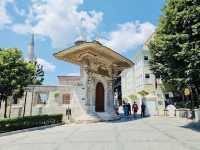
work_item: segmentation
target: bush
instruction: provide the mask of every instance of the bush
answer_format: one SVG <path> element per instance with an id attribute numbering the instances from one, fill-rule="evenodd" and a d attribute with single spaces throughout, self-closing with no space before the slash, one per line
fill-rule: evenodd
<path id="1" fill-rule="evenodd" d="M 59 123 L 63 122 L 62 121 L 62 114 L 57 114 L 55 115 L 46 115 L 30 116 L 26 116 L 22 118 L 15 118 L 0 120 L 0 133 L 11 131 L 13 131 L 23 129 L 35 127 L 47 125 Z"/>

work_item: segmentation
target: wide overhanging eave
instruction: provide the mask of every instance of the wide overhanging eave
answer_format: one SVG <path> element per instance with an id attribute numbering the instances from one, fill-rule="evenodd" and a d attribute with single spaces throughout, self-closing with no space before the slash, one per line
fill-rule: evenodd
<path id="1" fill-rule="evenodd" d="M 80 64 L 79 60 L 73 60 L 73 58 L 75 55 L 79 55 L 82 51 L 87 50 L 86 53 L 89 51 L 95 52 L 94 51 L 100 55 L 101 55 L 101 53 L 107 56 L 107 57 L 104 58 L 108 59 L 109 57 L 111 58 L 113 57 L 115 64 L 120 66 L 121 64 L 121 67 L 126 67 L 128 68 L 134 65 L 134 63 L 130 60 L 126 58 L 120 54 L 105 46 L 101 45 L 97 43 L 86 42 L 86 43 L 80 45 L 76 45 L 72 47 L 68 48 L 53 54 L 57 59 L 66 61 L 67 62 L 75 63 L 76 64 Z M 102 51 L 99 51 L 100 50 Z"/>

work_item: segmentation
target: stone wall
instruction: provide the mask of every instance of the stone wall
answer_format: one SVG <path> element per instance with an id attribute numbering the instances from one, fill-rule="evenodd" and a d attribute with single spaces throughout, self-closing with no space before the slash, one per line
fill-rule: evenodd
<path id="1" fill-rule="evenodd" d="M 86 100 L 85 90 L 86 89 L 81 86 L 67 86 L 32 86 L 34 92 L 32 94 L 32 91 L 27 92 L 27 100 L 25 110 L 25 116 L 35 115 L 48 114 L 53 114 L 62 113 L 64 116 L 64 121 L 66 118 L 66 110 L 67 108 L 71 108 L 72 114 L 71 119 L 75 119 L 85 114 L 86 116 L 85 105 L 85 98 Z M 19 100 L 18 104 L 12 105 L 11 110 L 11 117 L 20 117 L 23 115 L 24 107 L 25 97 L 23 97 Z M 48 93 L 48 99 L 45 103 L 41 104 L 41 103 L 38 104 L 36 93 Z M 63 104 L 63 99 L 62 95 L 64 94 L 66 93 L 70 94 L 70 104 Z M 4 107 L 4 103 L 2 103 L 2 106 L 0 110 L 0 116 L 3 117 Z M 10 107 L 8 107 L 7 115 L 9 112 Z"/>
<path id="2" fill-rule="evenodd" d="M 195 109 L 195 121 L 200 122 L 200 109 Z"/>

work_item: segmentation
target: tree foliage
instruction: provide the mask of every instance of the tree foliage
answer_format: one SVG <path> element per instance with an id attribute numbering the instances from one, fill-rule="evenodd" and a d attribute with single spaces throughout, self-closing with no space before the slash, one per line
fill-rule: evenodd
<path id="1" fill-rule="evenodd" d="M 7 99 L 9 96 L 13 96 L 20 97 L 23 95 L 24 91 L 24 87 L 31 84 L 40 84 L 43 80 L 43 76 L 44 74 L 40 67 L 34 62 L 28 62 L 23 59 L 22 55 L 20 50 L 15 48 L 9 48 L 7 49 L 1 49 L 0 52 L 0 100 L 6 101 L 5 102 L 5 108 L 7 108 Z M 8 109 L 5 109 L 4 117 L 6 117 L 6 110 Z"/>
<path id="2" fill-rule="evenodd" d="M 165 6 L 163 10 L 163 14 L 160 19 L 160 22 L 154 36 L 148 45 L 151 52 L 152 56 L 151 66 L 154 73 L 160 76 L 164 82 L 176 83 L 189 84 L 191 83 L 197 86 L 200 82 L 200 0 L 167 0 Z"/>

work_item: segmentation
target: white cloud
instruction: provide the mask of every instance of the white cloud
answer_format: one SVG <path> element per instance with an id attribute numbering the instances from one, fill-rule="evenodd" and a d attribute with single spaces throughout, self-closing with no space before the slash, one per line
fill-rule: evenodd
<path id="1" fill-rule="evenodd" d="M 71 44 L 77 37 L 82 36 L 87 39 L 90 39 L 93 35 L 102 19 L 103 13 L 94 11 L 79 11 L 78 8 L 82 3 L 83 5 L 83 0 L 32 0 L 32 5 L 29 10 L 30 10 L 23 23 L 14 24 L 12 29 L 16 32 L 21 33 L 35 32 L 35 33 L 51 39 L 53 47 L 57 47 L 58 48 L 66 46 L 67 44 Z"/>
<path id="2" fill-rule="evenodd" d="M 0 29 L 2 29 L 6 26 L 5 25 L 12 23 L 12 21 L 9 15 L 8 15 L 6 7 L 9 2 L 13 2 L 13 0 L 0 0 Z"/>
<path id="3" fill-rule="evenodd" d="M 12 28 L 13 31 L 18 33 L 25 34 L 29 32 L 32 33 L 32 26 L 30 24 L 24 23 L 26 24 L 21 25 L 23 24 L 15 24 Z"/>
<path id="4" fill-rule="evenodd" d="M 84 11 L 78 10 L 79 6 L 83 4 L 84 0 L 31 0 L 31 4 L 28 9 L 20 9 L 15 5 L 13 5 L 14 9 L 18 15 L 25 19 L 23 22 L 16 22 L 12 24 L 12 30 L 18 33 L 24 34 L 33 32 L 37 34 L 41 37 L 50 39 L 54 48 L 63 48 L 72 43 L 76 40 L 89 40 L 93 39 L 98 29 L 98 25 L 102 22 L 103 16 L 103 12 L 97 12 L 93 10 L 89 11 Z M 106 38 L 97 39 L 107 46 L 119 52 L 120 53 L 125 52 L 143 44 L 151 35 L 154 31 L 155 27 L 152 23 L 148 22 L 142 22 L 137 21 L 133 22 L 128 22 L 121 24 L 119 24 L 117 29 L 110 32 L 106 33 Z M 0 0 L 0 27 L 3 25 L 11 23 L 11 19 L 7 14 L 5 6 L 8 2 L 12 2 L 15 0 Z M 4 18 L 3 21 L 1 21 L 1 18 Z"/>
<path id="5" fill-rule="evenodd" d="M 55 70 L 56 66 L 41 58 L 37 58 L 37 62 L 41 65 L 42 65 L 45 72 L 53 72 Z"/>
<path id="6" fill-rule="evenodd" d="M 80 73 L 76 72 L 72 73 L 68 73 L 67 76 L 80 76 Z"/>
<path id="7" fill-rule="evenodd" d="M 98 40 L 107 46 L 119 52 L 119 53 L 124 52 L 125 52 L 143 44 L 144 44 L 145 41 L 151 36 L 155 29 L 155 26 L 149 22 L 139 23 L 141 22 L 138 21 L 134 22 L 129 22 L 122 24 L 119 25 L 117 30 L 113 31 L 108 33 L 108 38 L 104 39 L 100 39 Z"/>

